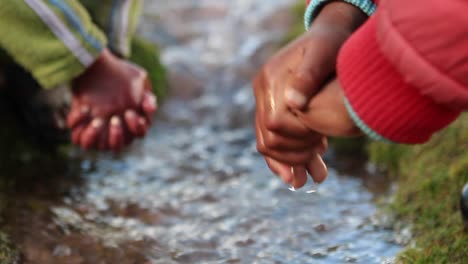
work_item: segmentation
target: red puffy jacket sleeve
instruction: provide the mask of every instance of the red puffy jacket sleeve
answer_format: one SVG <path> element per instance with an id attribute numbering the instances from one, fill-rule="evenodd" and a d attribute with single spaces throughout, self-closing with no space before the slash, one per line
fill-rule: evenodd
<path id="1" fill-rule="evenodd" d="M 424 143 L 437 131 L 445 127 L 457 118 L 461 111 L 468 111 L 468 17 L 465 12 L 468 8 L 468 0 L 411 0 L 381 0 L 377 11 L 345 44 L 340 52 L 337 69 L 339 80 L 344 90 L 348 111 L 358 126 L 365 132 L 374 138 L 409 144 Z"/>

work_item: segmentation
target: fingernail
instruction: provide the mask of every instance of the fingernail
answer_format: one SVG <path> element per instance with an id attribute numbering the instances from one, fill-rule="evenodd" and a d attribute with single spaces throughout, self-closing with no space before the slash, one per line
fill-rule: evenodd
<path id="1" fill-rule="evenodd" d="M 88 113 L 90 110 L 89 106 L 81 106 L 81 113 Z"/>
<path id="2" fill-rule="evenodd" d="M 152 106 L 156 107 L 158 105 L 157 98 L 156 96 L 152 95 L 151 97 L 151 101 L 150 102 Z"/>
<path id="3" fill-rule="evenodd" d="M 289 105 L 293 107 L 301 108 L 304 107 L 307 102 L 307 100 L 305 96 L 297 91 L 293 89 L 288 89 L 285 94 L 286 99 Z"/>
<path id="4" fill-rule="evenodd" d="M 131 118 L 135 116 L 135 112 L 131 110 L 127 110 L 125 113 L 125 115 L 127 118 Z"/>
<path id="5" fill-rule="evenodd" d="M 292 185 L 293 181 L 293 178 L 289 177 L 285 177 L 281 175 L 280 176 L 286 184 Z"/>
<path id="6" fill-rule="evenodd" d="M 115 116 L 113 116 L 110 121 L 111 125 L 114 126 L 119 126 L 121 124 L 120 119 L 119 117 Z"/>
<path id="7" fill-rule="evenodd" d="M 100 128 L 103 124 L 103 120 L 101 118 L 97 118 L 93 120 L 91 124 L 92 126 L 92 127 L 96 128 Z"/>

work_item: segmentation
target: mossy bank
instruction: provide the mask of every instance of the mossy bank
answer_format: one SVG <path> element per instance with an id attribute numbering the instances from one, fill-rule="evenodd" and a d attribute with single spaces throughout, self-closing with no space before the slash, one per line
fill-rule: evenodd
<path id="1" fill-rule="evenodd" d="M 464 115 L 455 123 L 434 137 L 428 144 L 417 146 L 407 146 L 372 143 L 368 147 L 371 160 L 379 166 L 383 167 L 396 178 L 398 187 L 389 209 L 401 221 L 411 226 L 414 240 L 414 246 L 409 247 L 400 254 L 398 260 L 403 263 L 468 263 L 468 233 L 464 230 L 459 206 L 460 194 L 464 184 L 468 183 L 468 115 Z"/>

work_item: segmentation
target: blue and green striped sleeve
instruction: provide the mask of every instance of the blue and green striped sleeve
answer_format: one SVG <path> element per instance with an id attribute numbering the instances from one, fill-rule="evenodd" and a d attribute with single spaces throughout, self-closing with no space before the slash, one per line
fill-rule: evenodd
<path id="1" fill-rule="evenodd" d="M 355 111 L 349 102 L 347 98 L 344 98 L 344 102 L 349 115 L 359 129 L 366 135 L 370 138 L 377 141 L 382 141 L 388 143 L 395 143 L 382 136 L 378 133 L 376 132 L 367 125 L 366 125 Z"/>
<path id="2" fill-rule="evenodd" d="M 307 7 L 305 12 L 304 19 L 305 28 L 308 30 L 310 26 L 313 21 L 317 16 L 322 7 L 328 3 L 335 0 L 312 0 Z M 366 15 L 370 16 L 376 11 L 377 7 L 375 3 L 371 0 L 341 0 L 355 6 L 362 10 Z"/>

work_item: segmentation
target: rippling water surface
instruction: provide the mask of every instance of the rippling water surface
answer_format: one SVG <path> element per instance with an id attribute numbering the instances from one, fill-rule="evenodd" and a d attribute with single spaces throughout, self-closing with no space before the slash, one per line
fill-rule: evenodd
<path id="1" fill-rule="evenodd" d="M 15 207 L 10 210 L 8 222 L 15 241 L 19 244 L 25 263 L 165 263 L 344 263 L 381 263 L 390 260 L 401 248 L 394 243 L 393 233 L 376 220 L 375 192 L 382 193 L 382 176 L 356 177 L 369 174 L 365 169 L 345 170 L 338 170 L 340 162 L 331 154 L 328 158 L 336 166 L 326 183 L 320 186 L 317 193 L 292 192 L 268 171 L 261 156 L 256 153 L 252 117 L 254 102 L 249 81 L 266 57 L 274 51 L 290 25 L 289 9 L 293 1 L 287 0 L 219 0 L 215 1 L 189 0 L 166 1 L 147 1 L 140 33 L 161 44 L 163 60 L 169 70 L 173 95 L 164 105 L 149 136 L 120 157 L 102 155 L 81 160 L 39 164 L 18 177 L 21 184 L 14 195 Z"/>

